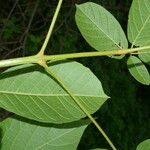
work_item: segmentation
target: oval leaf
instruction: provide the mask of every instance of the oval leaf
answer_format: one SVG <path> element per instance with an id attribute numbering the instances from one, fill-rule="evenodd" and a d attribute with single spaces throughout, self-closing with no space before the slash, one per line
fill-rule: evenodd
<path id="1" fill-rule="evenodd" d="M 74 101 L 55 80 L 45 73 L 45 71 L 40 67 L 32 65 L 25 65 L 14 67 L 8 70 L 1 74 L 0 79 L 0 107 L 17 114 L 28 118 L 43 122 L 60 123 L 64 123 L 73 121 L 78 120 L 86 116 L 83 112 Z M 87 68 L 80 64 L 76 62 L 66 62 L 58 64 L 58 63 L 52 65 L 51 68 L 61 79 L 68 87 L 78 99 L 82 105 L 86 108 L 88 112 L 92 114 L 98 110 L 106 100 L 109 97 L 104 94 L 101 83 L 93 73 Z"/>
<path id="2" fill-rule="evenodd" d="M 150 139 L 148 139 L 142 142 L 138 145 L 136 150 L 150 150 Z"/>
<path id="3" fill-rule="evenodd" d="M 134 56 L 130 56 L 127 63 L 128 67 L 129 70 L 133 77 L 138 81 L 143 84 L 148 85 L 150 84 L 150 75 L 147 69 L 143 63 L 142 64 L 141 60 Z"/>
<path id="4" fill-rule="evenodd" d="M 133 0 L 133 2 L 129 13 L 128 30 L 128 38 L 129 40 L 132 44 L 132 46 L 143 46 L 150 45 L 150 0 Z"/>
<path id="5" fill-rule="evenodd" d="M 76 150 L 79 143 L 81 137 L 84 131 L 87 126 L 87 124 L 78 122 L 68 126 L 69 125 L 61 126 L 56 126 L 49 124 L 45 124 L 31 123 L 30 124 L 28 120 L 20 120 L 13 118 L 9 118 L 2 122 L 0 127 L 2 131 L 1 150 L 57 150 Z"/>
<path id="6" fill-rule="evenodd" d="M 138 55 L 141 60 L 145 63 L 150 65 L 150 51 L 148 52 L 147 50 L 146 53 L 142 53 Z"/>
<path id="7" fill-rule="evenodd" d="M 99 5 L 96 4 L 91 2 L 89 2 L 79 5 L 77 5 L 77 9 L 76 14 L 75 16 L 77 25 L 81 33 L 87 42 L 94 48 L 99 51 L 104 50 L 110 50 L 126 48 L 128 47 L 128 43 L 125 35 L 120 25 L 116 19 L 105 9 Z"/>

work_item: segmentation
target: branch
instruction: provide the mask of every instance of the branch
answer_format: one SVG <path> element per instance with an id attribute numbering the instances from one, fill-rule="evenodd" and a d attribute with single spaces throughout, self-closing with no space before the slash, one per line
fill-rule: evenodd
<path id="1" fill-rule="evenodd" d="M 116 55 L 128 54 L 131 53 L 139 51 L 142 53 L 143 50 L 147 50 L 150 49 L 150 46 L 147 46 L 143 47 L 128 49 L 124 49 L 116 50 L 104 51 L 94 52 L 90 52 L 74 53 L 68 54 L 52 55 L 45 55 L 43 59 L 47 61 L 50 60 L 57 60 L 75 58 L 91 57 L 107 56 Z M 144 52 L 145 54 L 145 51 Z"/>
<path id="2" fill-rule="evenodd" d="M 43 55 L 49 41 L 50 37 L 51 37 L 54 26 L 59 13 L 63 0 L 59 0 L 58 4 L 53 17 L 50 27 L 45 40 L 39 53 L 39 55 Z"/>
<path id="3" fill-rule="evenodd" d="M 18 58 L 9 59 L 5 60 L 1 60 L 0 63 L 0 67 L 6 67 L 18 65 L 30 63 L 38 63 L 38 65 L 40 61 L 45 61 L 56 60 L 71 59 L 75 58 L 92 57 L 107 56 L 116 55 L 129 54 L 135 52 L 139 52 L 140 50 L 141 54 L 143 50 L 144 52 L 145 54 L 146 52 L 144 50 L 149 50 L 150 48 L 150 46 L 144 46 L 146 47 L 132 48 L 134 49 L 114 50 L 107 51 L 95 52 L 90 52 L 74 53 L 68 54 L 52 55 L 40 55 L 38 54 L 33 56 Z"/>

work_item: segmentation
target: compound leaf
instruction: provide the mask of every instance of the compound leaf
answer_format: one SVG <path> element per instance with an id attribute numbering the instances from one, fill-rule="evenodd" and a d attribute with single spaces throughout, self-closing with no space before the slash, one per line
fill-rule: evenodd
<path id="1" fill-rule="evenodd" d="M 4 72 L 0 76 L 0 107 L 24 117 L 43 122 L 60 123 L 72 122 L 73 121 L 78 120 L 86 116 L 83 112 L 74 101 L 59 84 L 44 71 L 43 68 L 33 65 L 23 65 L 21 66 L 13 67 Z M 66 85 L 73 93 L 77 97 L 80 102 L 87 110 L 91 114 L 97 111 L 103 104 L 108 98 L 108 97 L 103 91 L 101 83 L 98 79 L 90 70 L 79 63 L 75 62 L 65 62 L 55 63 L 51 64 L 51 69 L 60 77 L 62 81 L 64 81 Z"/>

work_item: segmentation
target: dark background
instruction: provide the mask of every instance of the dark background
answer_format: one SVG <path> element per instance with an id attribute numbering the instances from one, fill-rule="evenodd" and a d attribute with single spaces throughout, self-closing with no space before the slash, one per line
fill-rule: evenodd
<path id="1" fill-rule="evenodd" d="M 130 75 L 127 69 L 126 62 L 127 56 L 121 60 L 117 60 L 106 57 L 76 59 L 91 69 L 100 80 L 102 82 L 105 93 L 111 97 L 111 99 L 107 101 L 99 111 L 94 114 L 97 120 L 119 150 L 135 150 L 137 145 L 142 141 L 150 137 L 150 116 L 149 105 L 150 107 L 149 94 L 150 88 L 139 83 Z M 26 56 L 36 54 L 40 48 L 48 30 L 57 2 L 56 0 L 0 0 L 0 59 L 7 59 L 9 58 Z M 75 4 L 87 2 L 87 0 L 64 0 L 62 8 L 55 27 L 53 34 L 46 51 L 47 54 L 54 54 L 88 51 L 94 51 L 85 41 L 79 32 L 75 23 L 74 14 L 75 16 Z M 121 24 L 126 34 L 129 8 L 130 8 L 132 0 L 95 0 L 91 1 L 97 3 L 103 6 L 113 14 Z M 85 150 L 98 147 L 105 148 L 109 148 L 108 144 L 93 125 L 90 125 L 86 130 L 79 145 L 78 150 Z M 0 118 L 3 119 L 10 115 L 10 113 L 3 110 L 1 110 Z"/>

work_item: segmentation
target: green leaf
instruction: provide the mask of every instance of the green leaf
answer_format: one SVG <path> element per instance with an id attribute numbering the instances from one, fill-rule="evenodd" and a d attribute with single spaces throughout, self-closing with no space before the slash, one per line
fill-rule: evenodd
<path id="1" fill-rule="evenodd" d="M 128 30 L 128 36 L 129 40 L 132 44 L 132 46 L 143 46 L 150 45 L 150 0 L 133 0 L 133 2 L 129 13 Z"/>
<path id="2" fill-rule="evenodd" d="M 1 150 L 76 150 L 79 143 L 81 137 L 84 131 L 87 126 L 87 123 L 79 122 L 73 123 L 69 125 L 67 124 L 59 126 L 54 125 L 50 124 L 41 124 L 34 122 L 30 122 L 27 120 L 21 120 L 19 116 L 18 118 L 11 118 L 7 119 L 1 123 L 2 136 L 1 145 Z"/>
<path id="3" fill-rule="evenodd" d="M 144 53 L 142 53 L 138 55 L 141 60 L 145 63 L 150 65 L 150 50 L 148 51 L 147 51 Z"/>
<path id="4" fill-rule="evenodd" d="M 76 14 L 75 16 L 77 25 L 81 33 L 87 42 L 94 48 L 99 51 L 104 50 L 110 50 L 126 48 L 128 47 L 128 43 L 125 35 L 120 25 L 116 19 L 105 9 L 99 5 L 96 4 L 91 2 L 89 2 L 79 5 L 77 5 L 77 9 Z"/>
<path id="5" fill-rule="evenodd" d="M 150 150 L 150 139 L 148 139 L 142 142 L 138 145 L 136 150 Z"/>
<path id="6" fill-rule="evenodd" d="M 130 56 L 127 62 L 128 68 L 133 77 L 138 81 L 143 84 L 148 85 L 150 84 L 150 75 L 147 69 L 143 63 L 142 64 L 141 60 L 134 56 Z"/>
<path id="7" fill-rule="evenodd" d="M 59 84 L 44 71 L 43 68 L 33 65 L 24 65 L 20 66 L 14 67 L 8 70 L 1 74 L 0 79 L 0 107 L 24 117 L 32 119 L 43 122 L 60 123 L 72 122 L 73 121 L 78 120 L 86 116 L 83 112 L 74 101 Z M 66 85 L 73 93 L 79 100 L 81 104 L 85 107 L 90 114 L 96 112 L 103 104 L 108 98 L 108 96 L 104 94 L 101 83 L 97 78 L 90 70 L 79 63 L 75 62 L 69 62 L 65 61 L 60 63 L 56 62 L 51 63 L 51 68 L 59 78 L 64 81 Z"/>

